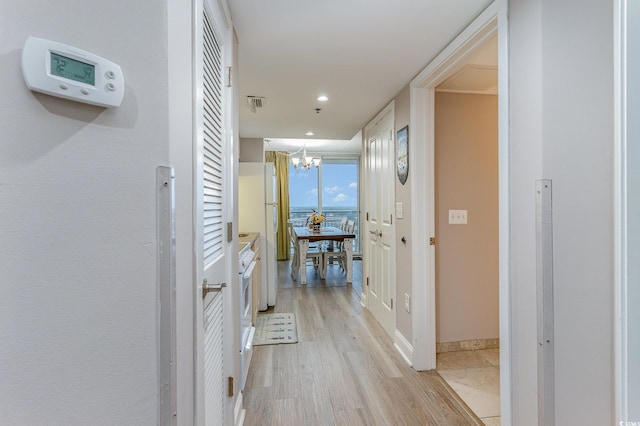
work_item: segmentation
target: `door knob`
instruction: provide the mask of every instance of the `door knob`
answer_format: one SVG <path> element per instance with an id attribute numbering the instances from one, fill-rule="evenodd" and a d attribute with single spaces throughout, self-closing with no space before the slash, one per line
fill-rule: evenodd
<path id="1" fill-rule="evenodd" d="M 210 292 L 218 292 L 222 290 L 224 288 L 228 285 L 224 282 L 217 284 L 208 284 L 208 282 L 206 278 L 203 279 L 202 288 L 202 293 L 203 299 Z"/>

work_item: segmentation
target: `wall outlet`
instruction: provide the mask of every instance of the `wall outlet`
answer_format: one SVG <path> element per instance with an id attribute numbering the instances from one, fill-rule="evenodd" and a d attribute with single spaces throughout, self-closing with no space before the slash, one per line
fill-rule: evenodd
<path id="1" fill-rule="evenodd" d="M 449 224 L 467 224 L 467 210 L 449 210 Z"/>
<path id="2" fill-rule="evenodd" d="M 404 295 L 404 307 L 406 312 L 410 313 L 410 295 L 406 293 Z"/>

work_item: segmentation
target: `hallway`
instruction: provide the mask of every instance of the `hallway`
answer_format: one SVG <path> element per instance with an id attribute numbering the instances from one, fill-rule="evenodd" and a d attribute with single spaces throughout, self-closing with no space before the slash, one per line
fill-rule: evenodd
<path id="1" fill-rule="evenodd" d="M 354 263 L 354 285 L 346 285 L 337 267 L 330 268 L 326 281 L 322 281 L 308 268 L 309 281 L 305 288 L 290 279 L 288 262 L 280 261 L 278 267 L 280 286 L 275 312 L 292 312 L 296 314 L 299 342 L 295 344 L 256 346 L 245 389 L 244 400 L 246 411 L 245 425 L 385 425 L 394 424 L 417 425 L 482 425 L 480 421 L 435 371 L 418 372 L 409 367 L 394 348 L 392 342 L 379 325 L 360 304 L 361 262 Z"/>

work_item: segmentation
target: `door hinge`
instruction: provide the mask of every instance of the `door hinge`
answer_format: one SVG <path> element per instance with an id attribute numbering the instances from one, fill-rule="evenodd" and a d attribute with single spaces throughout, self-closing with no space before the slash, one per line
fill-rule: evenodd
<path id="1" fill-rule="evenodd" d="M 369 286 L 369 277 L 367 277 L 366 280 L 366 286 Z"/>
<path id="2" fill-rule="evenodd" d="M 436 245 L 436 241 L 435 237 L 430 237 L 429 240 L 429 245 L 434 246 Z"/>
<path id="3" fill-rule="evenodd" d="M 233 222 L 227 222 L 227 242 L 231 242 L 233 239 Z"/>
<path id="4" fill-rule="evenodd" d="M 228 378 L 228 396 L 231 397 L 234 395 L 234 388 L 233 383 L 234 381 L 232 376 L 231 376 L 229 377 Z"/>
<path id="5" fill-rule="evenodd" d="M 391 310 L 393 310 L 393 299 L 391 299 Z"/>
<path id="6" fill-rule="evenodd" d="M 232 67 L 228 66 L 230 67 L 227 67 L 227 87 L 232 87 Z"/>
<path id="7" fill-rule="evenodd" d="M 366 221 L 370 220 L 369 219 L 369 212 L 366 212 Z"/>
<path id="8" fill-rule="evenodd" d="M 393 222 L 393 218 L 391 214 L 390 216 L 390 223 L 392 226 Z"/>

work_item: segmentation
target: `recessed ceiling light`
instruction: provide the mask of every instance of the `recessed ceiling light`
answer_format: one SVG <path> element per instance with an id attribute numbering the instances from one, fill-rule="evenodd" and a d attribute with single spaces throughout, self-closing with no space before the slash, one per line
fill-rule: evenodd
<path id="1" fill-rule="evenodd" d="M 328 97 L 323 95 L 317 98 L 317 101 L 324 102 L 328 101 Z"/>
<path id="2" fill-rule="evenodd" d="M 304 134 L 307 136 L 312 136 L 315 134 L 311 131 L 308 131 Z"/>

